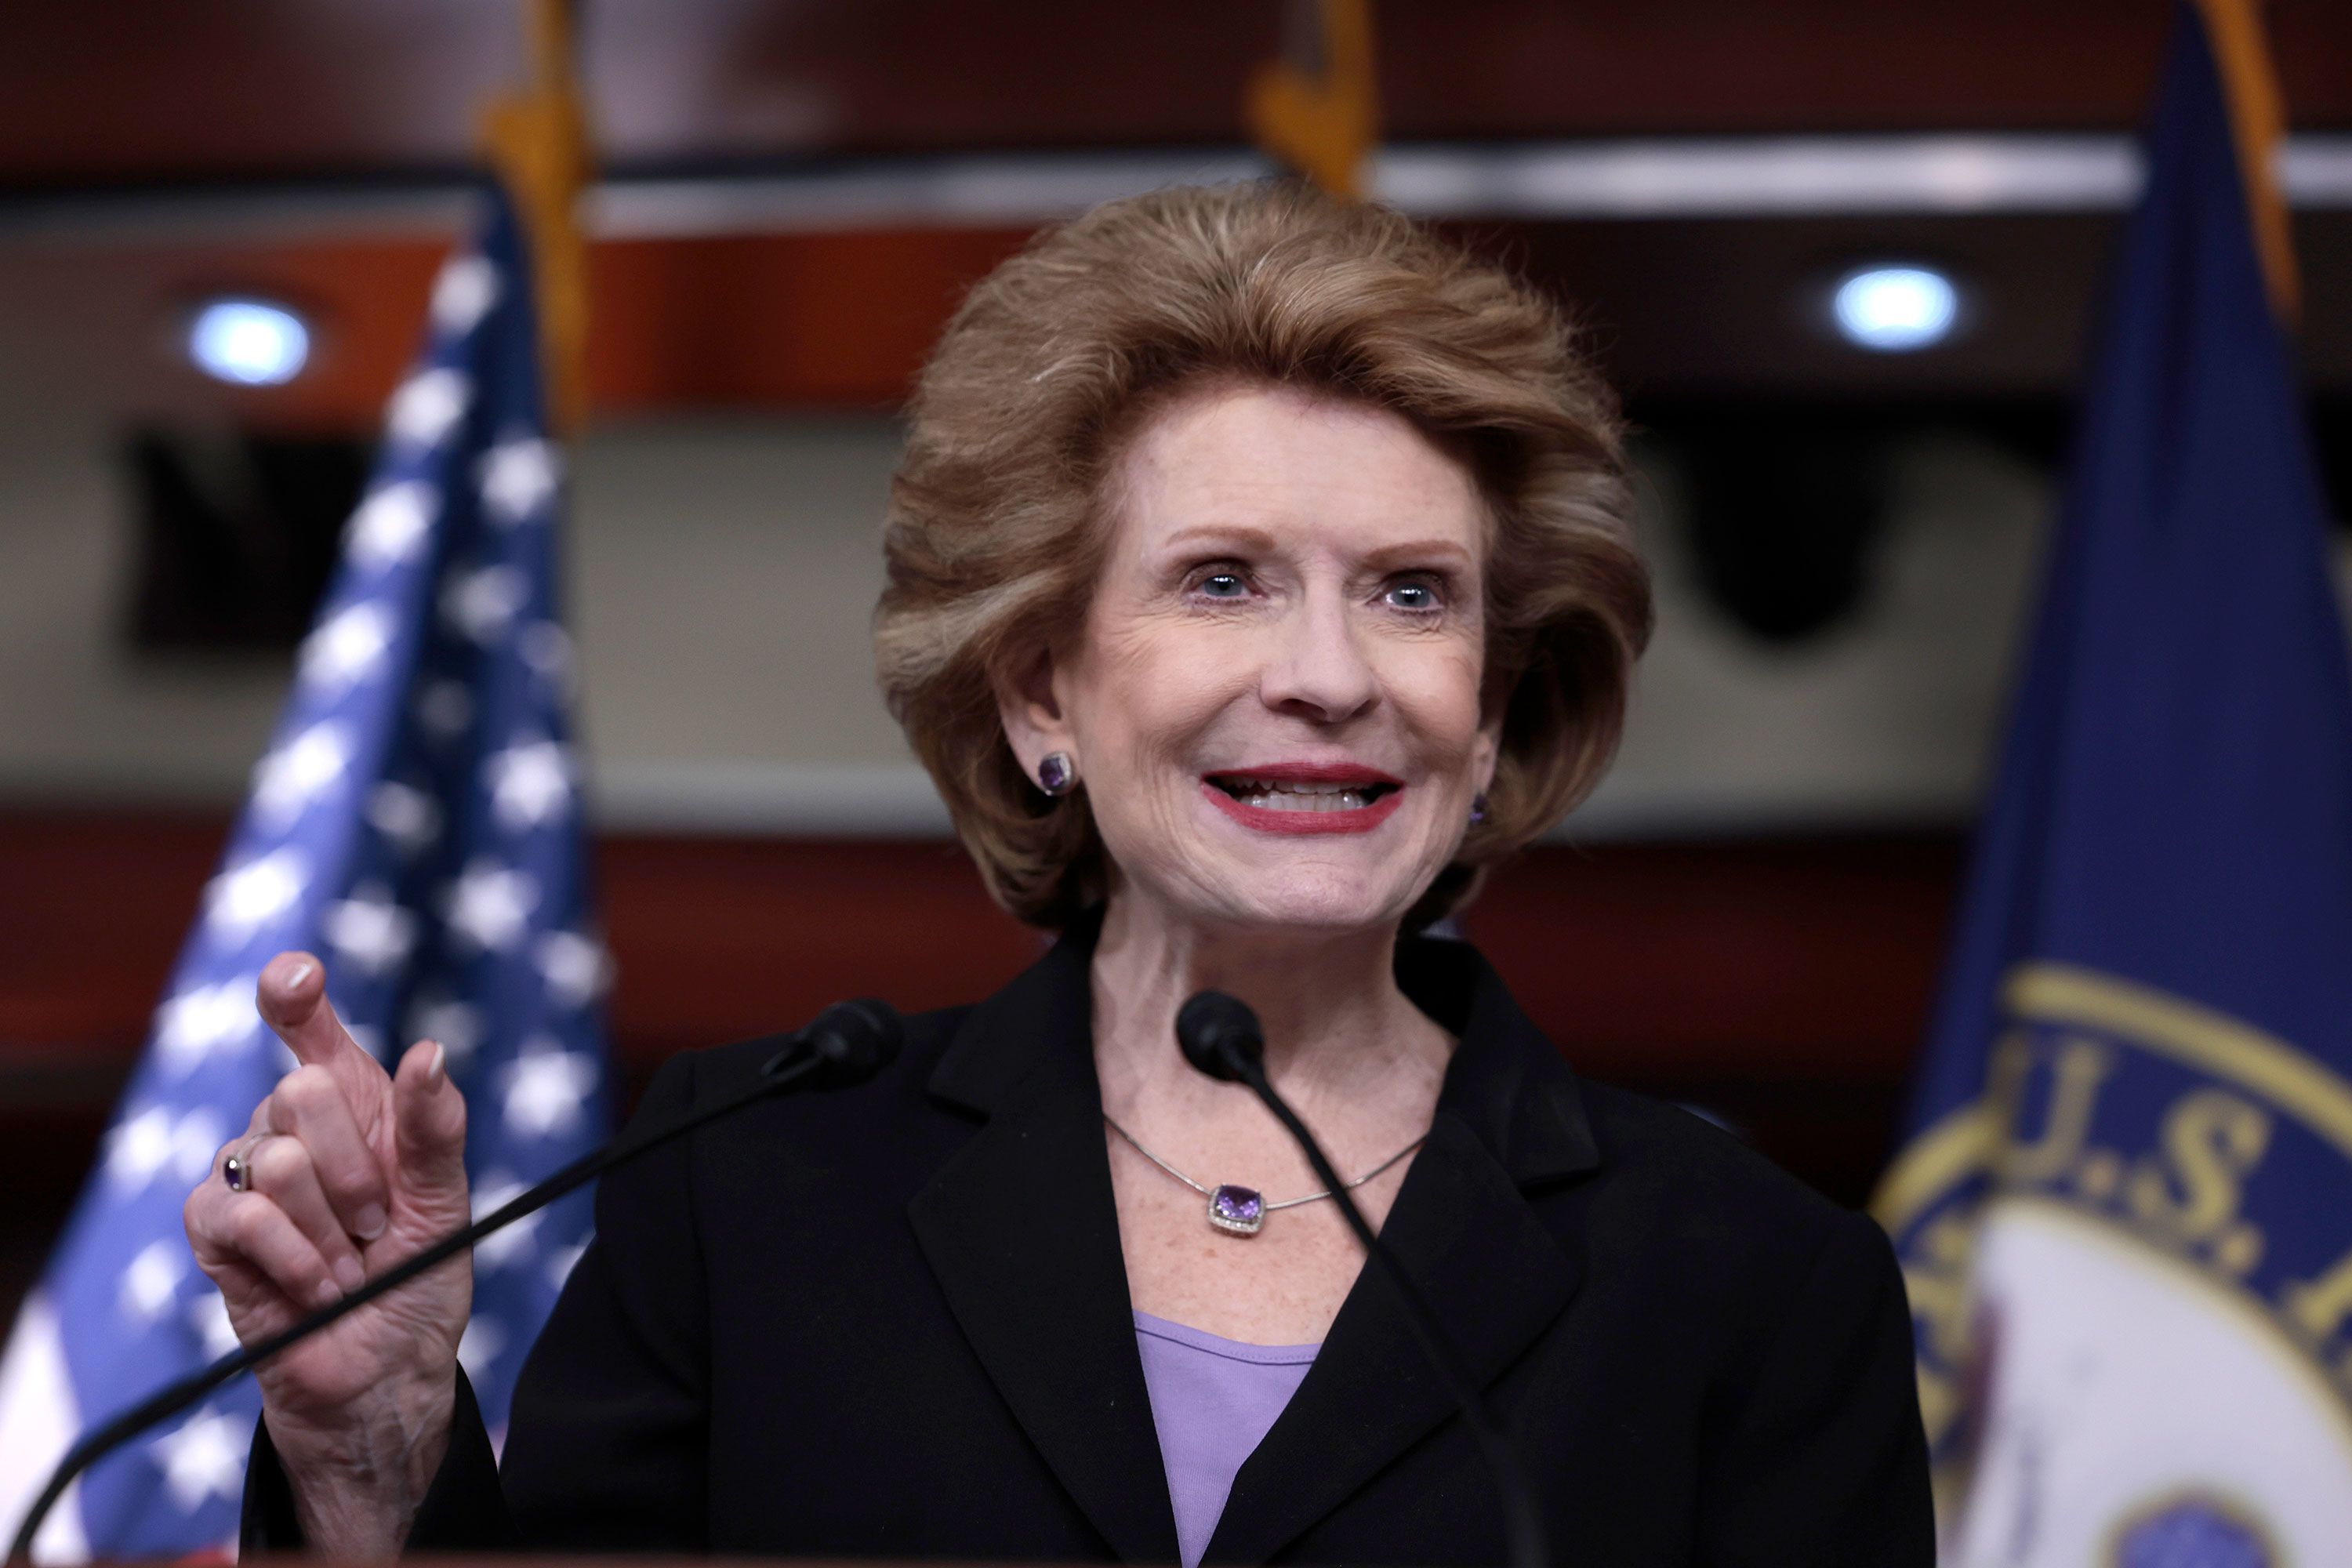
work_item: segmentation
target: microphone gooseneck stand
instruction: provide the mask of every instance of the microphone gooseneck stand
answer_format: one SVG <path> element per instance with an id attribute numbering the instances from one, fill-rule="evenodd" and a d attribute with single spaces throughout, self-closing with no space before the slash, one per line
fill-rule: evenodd
<path id="1" fill-rule="evenodd" d="M 1182 1055 L 1194 1068 L 1213 1079 L 1242 1083 L 1251 1089 L 1297 1143 L 1377 1268 L 1392 1288 L 1414 1338 L 1454 1396 L 1500 1492 L 1509 1568 L 1549 1568 L 1550 1560 L 1542 1521 L 1524 1468 L 1501 1424 L 1438 1319 L 1390 1250 L 1367 1224 L 1344 1183 L 1302 1121 L 1272 1087 L 1263 1067 L 1264 1034 L 1254 1011 L 1236 998 L 1217 991 L 1203 991 L 1192 996 L 1180 1010 L 1175 1028 Z"/>
<path id="2" fill-rule="evenodd" d="M 223 1384 L 606 1171 L 757 1101 L 786 1092 L 846 1087 L 871 1078 L 896 1058 L 903 1037 L 903 1022 L 893 1009 L 879 1001 L 859 1000 L 829 1006 L 763 1065 L 751 1087 L 666 1125 L 583 1156 L 494 1211 L 396 1265 L 328 1307 L 312 1311 L 280 1331 L 226 1355 L 196 1373 L 166 1386 L 81 1437 L 64 1456 L 15 1534 L 6 1556 L 9 1563 L 29 1563 L 32 1542 L 44 1518 L 77 1476 L 100 1457 L 153 1425 L 184 1410 Z"/>

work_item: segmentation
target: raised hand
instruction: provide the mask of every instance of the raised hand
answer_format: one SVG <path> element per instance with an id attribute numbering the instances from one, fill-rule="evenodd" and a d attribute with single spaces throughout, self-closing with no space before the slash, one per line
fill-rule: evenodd
<path id="1" fill-rule="evenodd" d="M 352 1039 L 325 998 L 323 966 L 308 952 L 275 957 L 258 980 L 258 1012 L 299 1061 L 257 1109 L 247 1132 L 226 1146 L 184 1206 L 185 1226 L 198 1263 L 221 1289 L 239 1340 L 250 1344 L 341 1296 L 468 1220 L 464 1099 L 448 1079 L 441 1046 L 419 1041 L 390 1074 Z M 470 1308 L 470 1259 L 460 1254 L 256 1369 L 271 1436 L 287 1468 L 311 1545 L 341 1554 L 379 1555 L 394 1551 L 446 1447 L 457 1351 Z M 224 1167 L 234 1157 L 243 1190 L 232 1188 Z"/>

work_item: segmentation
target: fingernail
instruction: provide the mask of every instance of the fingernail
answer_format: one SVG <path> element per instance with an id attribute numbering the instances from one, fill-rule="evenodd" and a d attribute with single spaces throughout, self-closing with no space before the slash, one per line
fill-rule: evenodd
<path id="1" fill-rule="evenodd" d="M 440 1044 L 435 1043 L 427 1059 L 426 1073 L 429 1086 L 437 1087 L 445 1076 L 446 1050 Z"/>
<path id="2" fill-rule="evenodd" d="M 358 1289 L 364 1282 L 364 1271 L 356 1258 L 343 1258 L 335 1264 L 333 1272 L 338 1282 L 346 1293 Z"/>
<path id="3" fill-rule="evenodd" d="M 332 1279 L 321 1281 L 313 1296 L 316 1307 L 322 1308 L 331 1306 L 342 1300 L 345 1293 Z"/>
<path id="4" fill-rule="evenodd" d="M 299 963 L 288 974 L 286 983 L 289 987 L 300 984 L 310 972 L 311 966 L 307 961 Z"/>
<path id="5" fill-rule="evenodd" d="M 373 1240 L 383 1235 L 386 1223 L 386 1214 L 382 1206 L 371 1204 L 362 1207 L 354 1215 L 353 1226 L 354 1234 L 366 1240 Z"/>

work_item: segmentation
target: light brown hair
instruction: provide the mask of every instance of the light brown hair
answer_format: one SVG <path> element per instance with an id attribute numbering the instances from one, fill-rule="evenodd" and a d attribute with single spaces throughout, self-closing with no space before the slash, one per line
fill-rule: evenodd
<path id="1" fill-rule="evenodd" d="M 1632 667 L 1650 630 L 1649 581 L 1633 542 L 1618 409 L 1559 308 L 1528 285 L 1392 210 L 1341 201 L 1293 183 L 1172 188 L 1108 204 L 1038 237 L 975 287 L 950 321 L 920 376 L 885 524 L 887 582 L 874 621 L 879 684 L 997 900 L 1025 921 L 1055 928 L 1105 893 L 1103 851 L 1083 790 L 1052 802 L 1023 771 L 1000 727 L 996 685 L 1082 624 L 1098 565 L 1107 490 L 1124 441 L 1154 409 L 1204 383 L 1261 383 L 1309 389 L 1395 411 L 1465 462 L 1488 508 L 1486 692 L 1504 714 L 1499 760 L 1485 816 L 1412 911 L 1415 924 L 1441 917 L 1467 898 L 1485 868 L 1528 843 L 1590 792 L 1614 752 Z"/>

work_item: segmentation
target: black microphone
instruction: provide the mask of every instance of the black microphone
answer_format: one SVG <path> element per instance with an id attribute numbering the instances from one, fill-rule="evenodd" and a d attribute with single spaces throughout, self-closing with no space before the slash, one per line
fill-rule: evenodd
<path id="1" fill-rule="evenodd" d="M 194 1374 L 168 1385 L 83 1436 L 62 1458 L 10 1543 L 8 1563 L 29 1562 L 31 1542 L 47 1514 L 79 1474 L 114 1447 L 201 1400 L 217 1387 L 600 1174 L 759 1100 L 787 1092 L 849 1087 L 873 1078 L 897 1058 L 903 1042 L 903 1021 L 894 1008 L 876 999 L 861 999 L 830 1005 L 761 1066 L 753 1085 L 732 1096 L 628 1141 L 618 1140 L 571 1163 L 493 1212 L 434 1243 L 330 1306 L 312 1312 L 272 1336 L 224 1356 Z"/>
<path id="2" fill-rule="evenodd" d="M 864 998 L 834 1004 L 791 1037 L 785 1047 L 761 1066 L 761 1076 L 772 1080 L 794 1066 L 800 1053 L 813 1053 L 816 1062 L 803 1088 L 826 1090 L 855 1086 L 875 1077 L 895 1060 L 903 1044 L 904 1022 L 893 1007 L 877 999 Z"/>
<path id="3" fill-rule="evenodd" d="M 1523 1466 L 1497 1418 L 1438 1319 L 1390 1250 L 1367 1224 L 1343 1182 L 1306 1125 L 1273 1089 L 1263 1068 L 1264 1035 L 1257 1017 L 1244 1003 L 1226 994 L 1208 989 L 1191 996 L 1179 1010 L 1175 1027 L 1181 1050 L 1190 1065 L 1214 1079 L 1246 1084 L 1293 1137 L 1383 1277 L 1390 1282 L 1420 1348 L 1451 1391 L 1502 1496 L 1509 1568 L 1548 1568 L 1549 1557 L 1541 1519 Z"/>

